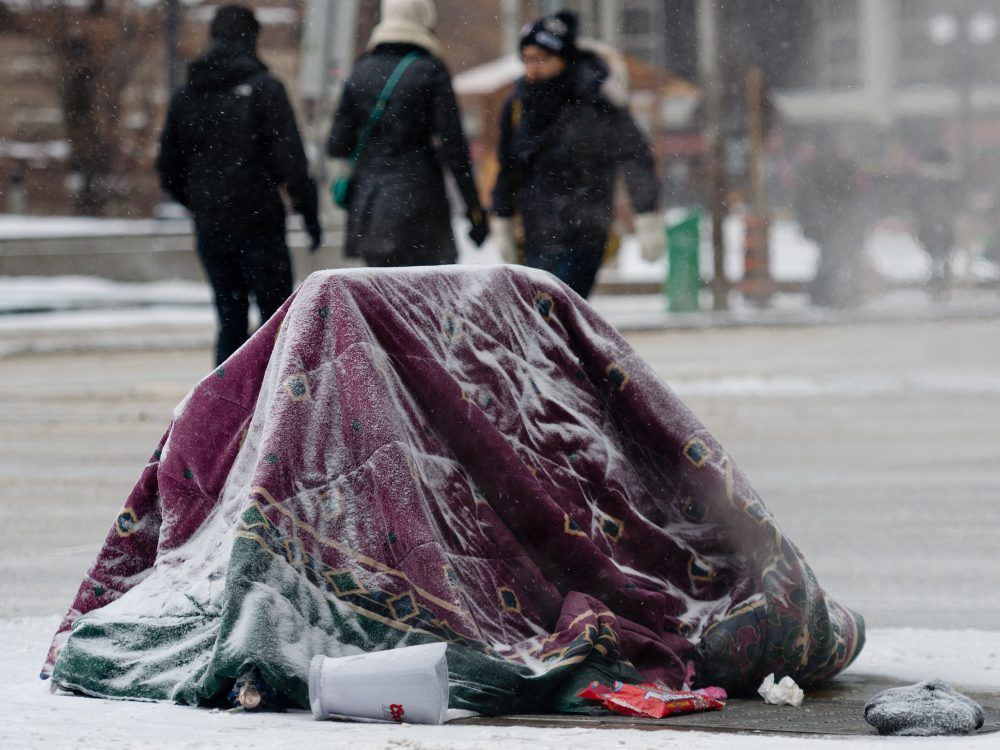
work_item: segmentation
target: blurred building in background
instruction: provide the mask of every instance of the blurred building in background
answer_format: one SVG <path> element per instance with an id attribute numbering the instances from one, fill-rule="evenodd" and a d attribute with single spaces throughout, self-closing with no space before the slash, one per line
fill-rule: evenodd
<path id="1" fill-rule="evenodd" d="M 722 47 L 738 66 L 759 65 L 779 111 L 781 151 L 792 156 L 798 145 L 831 138 L 874 173 L 906 173 L 931 162 L 940 167 L 943 155 L 951 172 L 967 186 L 970 197 L 977 191 L 992 190 L 1000 165 L 1000 3 L 990 0 L 770 0 L 716 0 L 722 16 Z M 696 0 L 667 0 L 668 65 L 682 75 L 696 71 L 697 47 Z"/>
<path id="2" fill-rule="evenodd" d="M 0 0 L 0 168 L 0 212 L 121 216 L 151 216 L 162 199 L 152 167 L 169 91 L 168 70 L 173 59 L 176 82 L 184 81 L 184 64 L 205 49 L 208 24 L 218 3 L 189 0 Z M 346 73 L 353 55 L 361 51 L 378 17 L 379 0 L 244 0 L 255 8 L 262 25 L 260 56 L 287 85 L 308 135 L 313 158 L 318 162 L 339 80 Z M 454 73 L 468 70 L 513 52 L 522 23 L 541 14 L 571 6 L 581 14 L 585 33 L 620 46 L 633 55 L 636 62 L 662 71 L 666 58 L 665 7 L 661 0 L 476 0 L 437 0 L 443 57 Z M 310 58 L 307 21 L 318 17 L 325 24 L 350 17 L 354 35 L 339 33 L 336 43 L 351 50 L 350 59 L 322 58 L 319 74 L 301 75 Z M 474 142 L 486 125 L 472 111 L 466 123 Z M 168 39 L 176 39 L 173 56 L 167 52 Z"/>
<path id="3" fill-rule="evenodd" d="M 983 0 L 713 0 L 721 23 L 719 38 L 728 98 L 726 127 L 733 170 L 738 173 L 748 130 L 744 83 L 748 65 L 762 70 L 769 108 L 768 192 L 779 205 L 791 196 L 788 181 L 799 145 L 833 137 L 869 170 L 895 173 L 942 161 L 974 191 L 992 189 L 993 175 L 1000 172 L 1000 2 Z M 217 3 L 192 0 L 0 0 L 0 212 L 149 216 L 162 199 L 151 168 L 168 93 L 166 67 L 167 7 L 178 9 L 177 60 L 188 61 L 205 47 L 208 23 Z M 444 58 L 455 75 L 478 70 L 478 86 L 492 74 L 490 96 L 500 98 L 518 70 L 513 55 L 521 23 L 540 14 L 571 7 L 581 14 L 584 35 L 601 39 L 625 53 L 634 84 L 631 105 L 652 136 L 672 200 L 684 204 L 699 201 L 700 93 L 696 87 L 699 69 L 698 0 L 437 0 Z M 361 50 L 378 17 L 378 0 L 248 0 L 262 20 L 261 56 L 289 88 L 318 160 L 338 82 L 354 57 L 333 63 L 324 56 L 317 75 L 301 75 L 310 64 L 308 20 L 315 7 L 352 10 L 351 54 Z M 470 101 L 464 115 L 479 160 L 489 151 L 496 102 Z"/>
<path id="4" fill-rule="evenodd" d="M 165 42 L 166 3 L 125 0 L 60 1 L 56 0 L 0 1 L 0 212 L 24 212 L 41 215 L 150 216 L 161 199 L 153 162 L 169 94 Z M 256 8 L 262 25 L 261 43 L 266 62 L 284 81 L 293 81 L 297 67 L 301 19 L 299 2 L 250 2 Z M 177 56 L 182 62 L 194 58 L 207 44 L 208 25 L 218 4 L 183 2 L 181 12 Z"/>

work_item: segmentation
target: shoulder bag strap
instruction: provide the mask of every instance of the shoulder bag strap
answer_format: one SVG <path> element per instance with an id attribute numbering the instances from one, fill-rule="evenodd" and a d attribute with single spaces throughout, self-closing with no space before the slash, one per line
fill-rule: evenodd
<path id="1" fill-rule="evenodd" d="M 352 165 L 356 163 L 368 141 L 372 130 L 384 114 L 390 97 L 395 87 L 410 64 L 420 56 L 420 52 L 414 51 L 407 54 L 397 65 L 391 74 L 384 87 L 375 106 L 372 111 L 359 137 L 358 141 L 349 158 Z"/>

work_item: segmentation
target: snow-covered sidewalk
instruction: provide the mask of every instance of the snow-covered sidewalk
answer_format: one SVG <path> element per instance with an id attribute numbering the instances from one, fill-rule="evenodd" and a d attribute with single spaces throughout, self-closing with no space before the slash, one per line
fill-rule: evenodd
<path id="1" fill-rule="evenodd" d="M 831 330 L 822 338 L 810 330 L 702 331 L 699 335 L 639 334 L 637 344 L 706 419 L 723 427 L 770 504 L 826 582 L 874 621 L 924 602 L 930 615 L 920 624 L 996 627 L 996 599 L 989 546 L 996 472 L 993 464 L 997 383 L 994 356 L 985 348 L 996 328 L 993 321 L 965 325 L 978 335 L 963 338 L 949 326 L 942 336 L 955 346 L 904 344 L 925 326 L 886 327 L 892 337 L 874 339 L 858 329 Z M 0 619 L 0 707 L 0 748 L 270 748 L 274 747 L 427 750 L 506 748 L 675 748 L 681 750 L 821 748 L 947 750 L 996 748 L 999 736 L 903 739 L 731 735 L 700 732 L 450 726 L 373 726 L 314 722 L 308 713 L 230 714 L 164 704 L 94 700 L 52 693 L 36 676 L 59 616 L 51 615 Z M 11 372 L 29 368 L 31 389 L 10 390 L 4 461 L 8 536 L 12 543 L 36 522 L 72 536 L 72 566 L 36 557 L 31 564 L 53 575 L 18 587 L 16 566 L 3 601 L 9 613 L 18 600 L 32 600 L 40 613 L 56 607 L 52 580 L 85 558 L 78 518 L 66 509 L 82 507 L 82 495 L 117 471 L 132 482 L 132 466 L 116 455 L 95 456 L 80 447 L 97 441 L 113 446 L 122 414 L 157 404 L 156 393 L 172 393 L 168 374 L 151 367 L 140 376 L 127 370 L 108 376 L 103 352 L 88 381 L 79 357 L 51 358 L 73 375 L 27 358 L 7 361 Z M 98 279 L 0 278 L 0 303 L 12 300 L 41 312 L 0 315 L 0 354 L 52 351 L 201 348 L 203 352 L 164 352 L 158 361 L 188 358 L 207 368 L 215 321 L 207 286 L 193 283 L 116 284 Z M 997 289 L 961 289 L 950 302 L 935 306 L 917 288 L 885 295 L 859 310 L 841 314 L 810 308 L 801 296 L 777 297 L 771 310 L 756 310 L 738 303 L 726 314 L 668 315 L 661 295 L 594 296 L 594 306 L 621 328 L 857 322 L 866 318 L 917 320 L 953 316 L 1000 316 Z M 882 628 L 869 630 L 867 646 L 846 675 L 903 685 L 938 676 L 962 690 L 1000 696 L 1000 631 Z M 791 280 L 809 278 L 809 248 L 790 242 L 798 266 L 781 263 Z M 626 242 L 622 270 L 641 269 L 640 281 L 664 270 L 637 267 L 636 249 Z M 137 381 L 135 399 L 107 412 L 130 377 Z M 860 353 L 845 362 L 841 349 L 820 342 L 840 338 L 855 342 Z M 85 380 L 81 387 L 45 390 L 36 380 Z M 1 551 L 8 559 L 37 556 L 26 544 Z M 96 404 L 68 415 L 64 401 L 81 403 L 87 393 Z M 893 267 L 920 259 L 902 245 Z M 968 610 L 983 611 L 985 596 L 990 615 L 971 619 Z M 787 405 L 782 417 L 767 408 L 770 402 Z M 167 420 L 168 412 L 153 410 L 153 423 Z M 996 724 L 1000 711 L 987 708 L 987 720 Z M 878 584 L 860 584 L 874 569 Z M 954 523 L 933 540 L 950 515 Z M 490 262 L 486 250 L 475 261 Z M 36 513 L 52 497 L 59 501 Z"/>
<path id="2" fill-rule="evenodd" d="M 91 277 L 0 277 L 0 357 L 30 353 L 211 347 L 215 331 L 215 315 L 207 285 L 191 282 L 160 282 L 153 284 L 124 284 Z M 722 313 L 711 311 L 710 291 L 703 291 L 701 311 L 681 314 L 668 312 L 666 299 L 660 294 L 596 294 L 589 300 L 602 316 L 621 331 L 658 330 L 672 328 L 846 324 L 881 321 L 926 321 L 959 318 L 1000 318 L 1000 291 L 988 288 L 956 290 L 947 302 L 932 303 L 921 289 L 903 289 L 887 293 L 855 310 L 835 310 L 811 307 L 803 295 L 777 294 L 768 308 L 761 309 L 746 303 L 736 294 L 731 295 L 731 309 Z M 21 312 L 4 314 L 3 306 L 18 306 Z"/>
<path id="3" fill-rule="evenodd" d="M 1000 266 L 971 253 L 957 252 L 954 263 L 956 287 L 951 302 L 934 305 L 920 287 L 929 277 L 929 263 L 909 233 L 889 224 L 872 233 L 864 249 L 865 260 L 882 288 L 859 311 L 839 312 L 811 308 L 803 294 L 775 294 L 768 309 L 758 309 L 744 301 L 738 291 L 730 295 L 731 310 L 724 314 L 711 313 L 711 294 L 703 289 L 700 313 L 668 314 L 665 298 L 659 294 L 631 295 L 596 294 L 591 301 L 618 326 L 634 328 L 737 323 L 812 322 L 856 316 L 930 316 L 980 308 L 1000 310 L 1000 295 L 995 288 L 975 288 L 983 284 L 1000 283 Z M 169 280 L 144 283 L 122 283 L 100 278 L 100 269 L 95 267 L 93 276 L 0 276 L 0 333 L 17 328 L 46 329 L 124 328 L 134 319 L 139 324 L 214 323 L 211 292 L 205 282 Z M 176 222 L 161 225 L 154 221 L 58 219 L 45 220 L 0 215 L 0 239 L 34 233 L 41 237 L 95 234 L 101 229 L 145 237 L 155 231 L 177 231 Z M 814 276 L 818 260 L 818 247 L 803 237 L 795 221 L 779 221 L 771 230 L 771 273 L 777 282 L 805 283 Z M 605 282 L 656 284 L 662 282 L 668 270 L 665 258 L 652 264 L 642 260 L 636 236 L 624 236 L 618 256 L 602 270 L 600 279 Z M 743 275 L 742 220 L 735 215 L 726 222 L 727 278 L 737 281 Z M 466 239 L 462 221 L 456 221 L 455 230 L 462 264 L 486 264 L 500 262 L 499 253 L 491 239 L 479 250 Z M 700 262 L 703 276 L 711 276 L 711 246 L 703 237 Z M 71 321 L 58 313 L 74 313 Z"/>
<path id="4" fill-rule="evenodd" d="M 0 723 L 0 747 L 10 750 L 21 748 L 86 748 L 92 750 L 119 748 L 271 748 L 280 747 L 418 750 L 464 750 L 474 748 L 573 748 L 577 750 L 605 750 L 609 747 L 708 750 L 737 747 L 749 750 L 781 750 L 811 745 L 858 750 L 885 748 L 887 740 L 874 736 L 853 738 L 733 735 L 684 731 L 650 731 L 607 729 L 548 729 L 470 726 L 365 725 L 314 721 L 308 712 L 237 714 L 164 704 L 92 699 L 49 692 L 48 684 L 37 679 L 38 668 L 59 618 L 55 616 L 0 621 L 0 641 L 4 644 L 0 659 L 0 701 L 6 718 Z M 1000 675 L 1000 635 L 994 632 L 887 629 L 870 631 L 868 645 L 846 675 L 878 676 L 884 681 L 907 684 L 938 675 L 960 690 L 996 693 Z M 894 746 L 927 750 L 983 750 L 996 746 L 997 736 L 892 739 Z M 808 710 L 808 690 L 802 710 Z M 988 709 L 988 720 L 997 720 Z"/>

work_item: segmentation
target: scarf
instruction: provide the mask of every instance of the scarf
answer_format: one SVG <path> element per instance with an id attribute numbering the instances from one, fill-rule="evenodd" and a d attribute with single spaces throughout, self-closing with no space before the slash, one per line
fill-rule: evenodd
<path id="1" fill-rule="evenodd" d="M 532 83 L 522 79 L 515 95 L 515 100 L 520 102 L 521 114 L 512 134 L 511 151 L 514 158 L 523 163 L 530 162 L 544 144 L 547 134 L 560 113 L 571 98 L 574 88 L 570 68 L 552 78 Z"/>

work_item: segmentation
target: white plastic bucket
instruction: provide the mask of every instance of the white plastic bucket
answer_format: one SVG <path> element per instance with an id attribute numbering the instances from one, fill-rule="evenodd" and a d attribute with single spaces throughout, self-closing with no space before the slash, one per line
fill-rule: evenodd
<path id="1" fill-rule="evenodd" d="M 444 723 L 448 706 L 449 690 L 445 643 L 434 643 L 336 658 L 318 655 L 311 659 L 309 677 L 309 696 L 313 716 L 318 720 L 337 718 L 361 720 L 434 724 Z"/>

